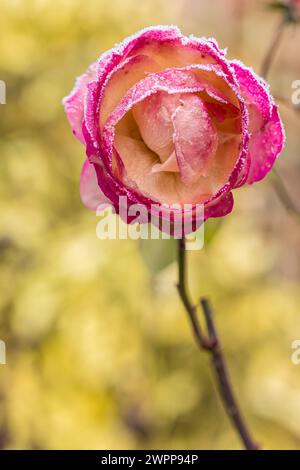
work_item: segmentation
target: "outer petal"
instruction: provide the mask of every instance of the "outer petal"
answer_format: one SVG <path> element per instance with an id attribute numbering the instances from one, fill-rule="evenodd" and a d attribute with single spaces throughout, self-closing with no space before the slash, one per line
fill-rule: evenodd
<path id="1" fill-rule="evenodd" d="M 205 210 L 204 215 L 205 220 L 212 217 L 216 218 L 217 217 L 222 217 L 228 214 L 232 211 L 234 203 L 233 196 L 231 192 L 225 194 L 218 199 L 214 201 L 210 204 L 205 206 Z"/>
<path id="2" fill-rule="evenodd" d="M 63 102 L 66 114 L 74 135 L 83 143 L 85 143 L 82 131 L 82 127 L 84 111 L 84 99 L 87 92 L 87 87 L 88 83 L 94 79 L 96 75 L 96 62 L 90 66 L 90 67 L 86 73 L 81 76 L 77 78 L 74 88 L 70 94 L 70 95 L 64 98 Z"/>
<path id="3" fill-rule="evenodd" d="M 143 29 L 132 36 L 127 38 L 123 42 L 118 44 L 113 48 L 102 55 L 97 62 L 96 69 L 96 74 L 95 81 L 88 84 L 84 110 L 84 118 L 86 130 L 85 138 L 89 147 L 89 151 L 94 154 L 98 154 L 100 150 L 100 141 L 99 114 L 106 87 L 110 79 L 110 77 L 118 67 L 122 67 L 122 63 L 131 55 L 135 52 L 139 55 L 143 53 L 143 46 L 152 41 L 157 43 L 177 41 L 181 36 L 180 30 L 174 26 L 157 26 Z"/>
<path id="4" fill-rule="evenodd" d="M 80 181 L 80 194 L 82 201 L 86 207 L 95 211 L 100 204 L 108 203 L 108 199 L 103 194 L 99 187 L 95 170 L 94 165 L 85 160 L 82 170 Z"/>
<path id="5" fill-rule="evenodd" d="M 247 183 L 251 184 L 262 179 L 271 169 L 284 144 L 285 136 L 283 126 L 277 108 L 265 82 L 252 71 L 239 62 L 232 60 L 232 65 L 239 83 L 242 95 L 243 95 L 249 112 L 249 124 L 251 135 L 249 143 L 249 170 L 247 178 Z"/>
<path id="6" fill-rule="evenodd" d="M 279 116 L 277 107 L 275 104 L 272 109 L 272 114 L 270 119 L 266 122 L 261 130 L 253 134 L 250 140 L 249 146 L 250 160 L 250 166 L 247 183 L 251 184 L 264 178 L 266 174 L 270 171 L 282 149 L 283 148 L 285 136 L 281 120 Z"/>

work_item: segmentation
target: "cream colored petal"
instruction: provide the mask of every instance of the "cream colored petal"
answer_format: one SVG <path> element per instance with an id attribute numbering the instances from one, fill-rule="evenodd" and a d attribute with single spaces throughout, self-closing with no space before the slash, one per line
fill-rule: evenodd
<path id="1" fill-rule="evenodd" d="M 153 59 L 145 55 L 137 55 L 127 60 L 122 66 L 114 71 L 107 84 L 104 91 L 104 95 L 101 103 L 100 120 L 100 128 L 102 128 L 108 117 L 131 87 L 139 81 L 147 76 L 147 74 L 159 71 L 161 68 L 159 64 Z"/>

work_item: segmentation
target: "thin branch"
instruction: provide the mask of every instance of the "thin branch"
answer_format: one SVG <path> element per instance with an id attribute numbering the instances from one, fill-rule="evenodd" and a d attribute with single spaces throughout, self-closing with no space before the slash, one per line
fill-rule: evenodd
<path id="1" fill-rule="evenodd" d="M 261 71 L 261 75 L 265 78 L 267 78 L 275 58 L 276 54 L 284 33 L 287 23 L 285 16 L 280 22 L 276 30 L 272 41 L 266 54 L 262 64 Z M 272 174 L 271 183 L 277 195 L 281 202 L 288 212 L 300 221 L 300 212 L 294 203 L 291 197 L 286 189 L 284 184 L 279 175 L 273 167 Z"/>
<path id="2" fill-rule="evenodd" d="M 300 209 L 297 208 L 294 202 L 291 198 L 282 180 L 275 169 L 274 168 L 271 174 L 271 181 L 272 185 L 276 192 L 276 193 L 286 210 L 300 222 Z"/>
<path id="3" fill-rule="evenodd" d="M 279 46 L 287 23 L 285 19 L 282 19 L 279 24 L 275 31 L 275 33 L 271 43 L 263 60 L 263 62 L 261 68 L 261 75 L 266 79 L 269 73 L 271 66 L 273 63 Z"/>
<path id="4" fill-rule="evenodd" d="M 191 303 L 186 289 L 185 276 L 186 271 L 185 240 L 183 237 L 182 239 L 178 240 L 178 244 L 179 248 L 178 253 L 179 277 L 179 281 L 177 287 L 179 294 L 186 310 L 189 316 L 193 331 L 196 341 L 201 348 L 205 349 L 210 350 L 210 344 L 205 336 L 202 331 L 197 315 L 197 307 Z"/>
<path id="5" fill-rule="evenodd" d="M 240 411 L 235 397 L 222 350 L 213 317 L 213 311 L 206 297 L 201 299 L 201 304 L 208 333 L 208 337 L 204 334 L 197 316 L 197 308 L 191 301 L 187 290 L 186 271 L 186 256 L 185 239 L 178 240 L 178 275 L 179 281 L 177 286 L 180 297 L 188 314 L 194 335 L 197 343 L 200 349 L 205 351 L 210 355 L 213 367 L 217 380 L 218 386 L 223 402 L 225 409 L 244 445 L 245 449 L 250 450 L 256 450 L 260 447 L 253 441 Z"/>

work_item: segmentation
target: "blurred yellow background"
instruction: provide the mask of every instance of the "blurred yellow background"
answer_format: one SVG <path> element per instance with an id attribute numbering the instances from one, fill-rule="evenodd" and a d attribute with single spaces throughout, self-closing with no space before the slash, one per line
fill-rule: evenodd
<path id="1" fill-rule="evenodd" d="M 1 0 L 0 31 L 0 79 L 7 83 L 7 104 L 0 106 L 0 337 L 7 344 L 7 365 L 0 365 L 0 449 L 120 449 L 157 448 L 240 449 L 240 443 L 225 414 L 216 391 L 208 358 L 197 350 L 175 288 L 174 244 L 168 242 L 141 244 L 137 241 L 99 241 L 95 233 L 98 220 L 95 214 L 84 208 L 79 197 L 79 178 L 85 148 L 72 137 L 61 103 L 62 97 L 69 93 L 76 77 L 105 50 L 135 31 L 152 24 L 176 24 L 187 34 L 215 36 L 222 47 L 228 47 L 229 57 L 238 57 L 257 71 L 279 20 L 279 13 L 267 10 L 263 1 L 216 0 Z M 221 223 L 211 220 L 206 225 L 206 244 L 202 251 L 189 253 L 189 278 L 194 297 L 208 293 L 215 306 L 218 326 L 239 400 L 254 435 L 264 448 L 300 449 L 300 367 L 291 363 L 291 342 L 300 338 L 300 225 L 285 212 L 268 178 L 259 184 L 235 191 L 235 211 Z M 300 26 L 287 30 L 270 75 L 271 91 L 290 100 L 292 80 L 300 79 L 299 46 Z M 287 133 L 287 145 L 276 166 L 297 203 L 300 195 L 299 178 L 300 171 L 299 146 L 300 114 L 280 106 Z"/>

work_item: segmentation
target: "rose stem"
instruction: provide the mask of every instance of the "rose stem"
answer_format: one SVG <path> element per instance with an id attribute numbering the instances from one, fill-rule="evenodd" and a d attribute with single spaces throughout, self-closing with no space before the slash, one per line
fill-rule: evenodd
<path id="1" fill-rule="evenodd" d="M 275 31 L 275 33 L 264 59 L 261 68 L 261 76 L 266 79 L 270 71 L 271 67 L 273 63 L 279 46 L 282 39 L 285 28 L 287 24 L 286 18 L 283 18 L 280 22 Z M 300 210 L 297 208 L 287 190 L 281 178 L 274 168 L 271 183 L 278 197 L 285 208 L 290 214 L 295 216 L 296 218 L 300 220 Z"/>
<path id="2" fill-rule="evenodd" d="M 272 64 L 284 33 L 285 27 L 287 22 L 286 19 L 282 19 L 284 20 L 281 20 L 275 31 L 275 33 L 267 51 L 263 60 L 261 68 L 261 75 L 266 79 L 270 70 Z"/>
<path id="3" fill-rule="evenodd" d="M 293 216 L 300 222 L 300 210 L 297 209 L 295 205 L 290 196 L 283 182 L 275 168 L 274 168 L 272 172 L 271 179 L 272 185 L 275 189 L 276 193 L 286 210 L 288 212 Z"/>
<path id="4" fill-rule="evenodd" d="M 178 281 L 177 288 L 184 306 L 188 314 L 189 318 L 196 341 L 200 349 L 205 351 L 211 356 L 211 360 L 216 377 L 220 394 L 226 411 L 242 441 L 246 450 L 258 450 L 259 447 L 252 439 L 237 404 L 233 391 L 226 364 L 214 321 L 212 308 L 208 300 L 203 297 L 200 301 L 206 324 L 208 335 L 204 334 L 197 316 L 197 307 L 191 301 L 187 292 L 186 279 L 186 253 L 185 238 L 178 240 Z"/>

